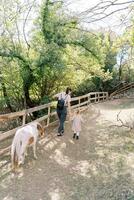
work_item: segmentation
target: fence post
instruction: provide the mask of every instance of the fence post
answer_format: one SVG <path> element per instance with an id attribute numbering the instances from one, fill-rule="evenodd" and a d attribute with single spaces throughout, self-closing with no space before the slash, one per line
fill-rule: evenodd
<path id="1" fill-rule="evenodd" d="M 25 109 L 25 114 L 23 116 L 23 120 L 22 125 L 25 125 L 26 121 L 26 119 L 27 111 Z"/>
<path id="2" fill-rule="evenodd" d="M 108 91 L 106 94 L 106 100 L 108 100 Z"/>
<path id="3" fill-rule="evenodd" d="M 89 93 L 88 100 L 88 104 L 91 103 L 90 95 L 91 96 Z"/>
<path id="4" fill-rule="evenodd" d="M 78 101 L 79 101 L 79 111 L 80 109 L 80 97 Z"/>
<path id="5" fill-rule="evenodd" d="M 105 93 L 103 91 L 103 102 L 105 99 Z"/>
<path id="6" fill-rule="evenodd" d="M 96 97 L 97 99 L 97 93 L 95 93 L 95 104 L 97 102 Z"/>
<path id="7" fill-rule="evenodd" d="M 100 98 L 100 93 L 98 93 L 97 97 L 98 95 L 98 104 L 100 100 L 99 96 Z"/>
<path id="8" fill-rule="evenodd" d="M 50 113 L 51 105 L 49 105 L 48 108 L 48 115 L 47 122 L 47 126 L 49 126 L 50 118 Z"/>

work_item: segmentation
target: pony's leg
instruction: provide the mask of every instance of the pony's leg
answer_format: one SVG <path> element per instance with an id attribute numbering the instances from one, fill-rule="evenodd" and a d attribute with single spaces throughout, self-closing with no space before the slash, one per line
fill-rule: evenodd
<path id="1" fill-rule="evenodd" d="M 34 158 L 37 159 L 36 150 L 36 141 L 33 145 L 33 150 Z"/>
<path id="2" fill-rule="evenodd" d="M 29 155 L 28 154 L 27 151 L 27 147 L 26 146 L 25 152 L 25 156 Z"/>
<path id="3" fill-rule="evenodd" d="M 11 158 L 11 169 L 14 173 L 15 169 L 15 164 L 13 160 L 13 158 Z"/>
<path id="4" fill-rule="evenodd" d="M 24 164 L 25 156 L 23 153 L 20 157 L 18 164 L 19 165 Z"/>
<path id="5" fill-rule="evenodd" d="M 27 146 L 28 145 L 24 144 L 21 146 L 21 149 L 19 157 L 19 165 L 22 164 L 24 164 L 25 156 L 25 154 Z"/>

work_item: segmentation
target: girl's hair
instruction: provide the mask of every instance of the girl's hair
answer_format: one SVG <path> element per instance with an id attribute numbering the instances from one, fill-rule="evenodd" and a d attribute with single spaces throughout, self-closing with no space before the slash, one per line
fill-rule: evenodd
<path id="1" fill-rule="evenodd" d="M 66 90 L 66 94 L 70 93 L 68 92 L 73 90 L 70 89 L 72 88 L 67 87 Z"/>

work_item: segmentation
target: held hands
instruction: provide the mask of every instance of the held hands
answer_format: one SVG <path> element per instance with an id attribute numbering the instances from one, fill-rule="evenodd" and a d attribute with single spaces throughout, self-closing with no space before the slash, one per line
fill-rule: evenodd
<path id="1" fill-rule="evenodd" d="M 72 114 L 73 113 L 69 112 L 69 121 L 73 120 L 72 119 Z"/>
<path id="2" fill-rule="evenodd" d="M 69 121 L 72 121 L 74 116 L 74 113 L 73 112 L 69 112 Z"/>

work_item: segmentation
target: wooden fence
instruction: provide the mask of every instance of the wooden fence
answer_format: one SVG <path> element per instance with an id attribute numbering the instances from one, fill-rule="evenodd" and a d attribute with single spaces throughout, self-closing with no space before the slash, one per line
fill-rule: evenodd
<path id="1" fill-rule="evenodd" d="M 44 109 L 47 109 L 47 114 L 31 122 L 40 122 L 45 121 L 46 123 L 45 127 L 52 125 L 51 120 L 50 122 L 51 117 L 56 115 L 56 111 L 51 111 L 52 105 L 53 107 L 52 103 L 48 103 L 43 105 L 28 109 L 17 112 L 1 115 L 0 116 L 0 122 L 5 121 L 3 122 L 10 120 L 15 119 L 19 117 L 22 117 L 22 125 L 13 129 L 0 134 L 0 142 L 1 142 L 11 137 L 13 137 L 17 129 L 26 125 L 26 119 L 29 114 L 31 114 L 36 111 L 40 111 Z M 71 108 L 74 109 L 78 109 L 87 108 L 87 106 L 91 103 L 96 103 L 104 101 L 108 99 L 108 93 L 106 92 L 92 92 L 85 95 L 77 97 L 72 98 L 71 101 Z M 5 153 L 6 153 L 10 150 L 10 146 L 9 146 L 5 148 L 4 149 L 0 148 L 0 156 Z M 56 121 L 57 120 L 53 121 L 56 122 Z"/>
<path id="2" fill-rule="evenodd" d="M 126 84 L 117 90 L 110 94 L 110 98 L 112 98 L 114 96 L 119 95 L 126 92 L 128 90 L 134 88 L 134 82 Z"/>

